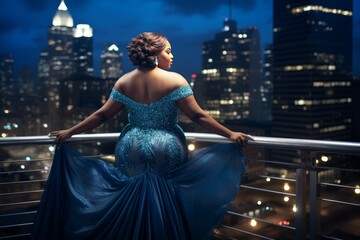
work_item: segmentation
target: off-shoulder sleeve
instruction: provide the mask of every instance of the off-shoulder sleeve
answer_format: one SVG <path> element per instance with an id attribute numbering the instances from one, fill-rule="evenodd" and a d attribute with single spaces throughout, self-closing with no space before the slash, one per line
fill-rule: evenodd
<path id="1" fill-rule="evenodd" d="M 188 84 L 186 85 L 185 85 L 176 89 L 173 93 L 172 95 L 172 99 L 176 101 L 177 100 L 181 99 L 182 98 L 189 97 L 187 96 L 193 95 L 193 92 L 189 84 Z"/>
<path id="2" fill-rule="evenodd" d="M 109 98 L 116 102 L 123 103 L 125 103 L 127 99 L 126 98 L 123 94 L 119 93 L 115 88 L 112 88 L 112 90 L 110 94 L 110 97 Z"/>

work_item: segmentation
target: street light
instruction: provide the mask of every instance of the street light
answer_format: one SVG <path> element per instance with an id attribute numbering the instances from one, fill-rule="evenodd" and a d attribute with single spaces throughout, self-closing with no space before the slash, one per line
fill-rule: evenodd
<path id="1" fill-rule="evenodd" d="M 253 228 L 254 227 L 257 225 L 257 221 L 254 219 L 253 218 L 250 222 L 250 224 Z"/>
<path id="2" fill-rule="evenodd" d="M 191 144 L 188 145 L 188 150 L 191 151 L 195 150 L 195 145 L 191 143 Z"/>
<path id="3" fill-rule="evenodd" d="M 356 185 L 354 190 L 356 194 L 360 194 L 360 186 L 358 185 Z"/>

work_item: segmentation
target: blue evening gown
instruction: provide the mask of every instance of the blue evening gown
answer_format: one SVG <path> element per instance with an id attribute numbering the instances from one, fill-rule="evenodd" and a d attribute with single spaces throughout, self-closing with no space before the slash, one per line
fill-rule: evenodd
<path id="1" fill-rule="evenodd" d="M 210 238 L 214 230 L 221 222 L 224 214 L 233 201 L 240 186 L 241 177 L 247 165 L 240 150 L 235 144 L 217 144 L 197 150 L 188 159 L 186 141 L 183 131 L 177 124 L 178 110 L 176 100 L 192 95 L 192 91 L 189 84 L 176 89 L 162 98 L 149 104 L 140 103 L 113 89 L 109 98 L 125 105 L 128 111 L 129 124 L 123 130 L 118 140 L 115 151 L 116 163 L 110 164 L 94 157 L 90 157 L 76 151 L 64 144 L 57 148 L 51 170 L 39 208 L 32 235 L 32 239 L 54 239 L 79 240 L 83 239 L 156 240 L 183 240 L 193 239 L 197 240 Z"/>

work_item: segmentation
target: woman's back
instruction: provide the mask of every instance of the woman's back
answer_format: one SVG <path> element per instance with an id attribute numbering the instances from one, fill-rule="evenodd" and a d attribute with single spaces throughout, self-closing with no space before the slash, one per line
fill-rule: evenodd
<path id="1" fill-rule="evenodd" d="M 179 75 L 173 72 L 170 72 L 157 68 L 150 70 L 144 70 L 144 71 L 137 69 L 130 72 L 119 79 L 115 85 L 115 89 L 129 98 L 135 101 L 140 103 L 147 104 L 154 102 L 162 98 L 170 93 L 176 89 L 186 84 L 186 80 Z"/>

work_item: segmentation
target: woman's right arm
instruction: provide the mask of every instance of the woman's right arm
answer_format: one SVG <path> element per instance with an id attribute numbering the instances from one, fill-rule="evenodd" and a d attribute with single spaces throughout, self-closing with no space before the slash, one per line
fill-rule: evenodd
<path id="1" fill-rule="evenodd" d="M 113 116 L 124 108 L 124 104 L 116 102 L 109 98 L 106 103 L 99 109 L 84 120 L 78 124 L 68 129 L 58 131 L 54 131 L 49 134 L 50 137 L 55 137 L 54 144 L 60 144 L 73 135 L 88 131 L 93 129 L 97 127 L 103 123 L 107 120 L 113 117 Z"/>
<path id="2" fill-rule="evenodd" d="M 213 118 L 200 107 L 196 101 L 193 95 L 181 99 L 176 102 L 181 111 L 185 113 L 190 119 L 209 131 L 223 136 L 228 138 L 232 141 L 236 143 L 240 146 L 244 146 L 245 142 L 249 140 L 254 140 L 250 135 L 245 134 L 241 132 L 234 132 L 222 125 Z"/>

